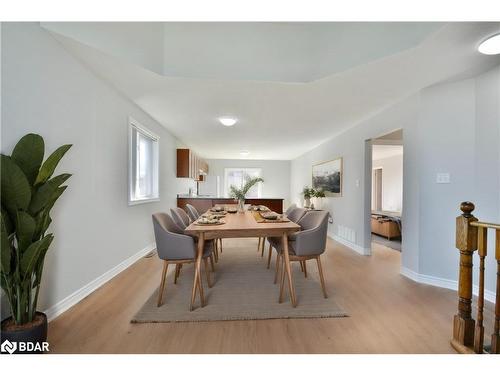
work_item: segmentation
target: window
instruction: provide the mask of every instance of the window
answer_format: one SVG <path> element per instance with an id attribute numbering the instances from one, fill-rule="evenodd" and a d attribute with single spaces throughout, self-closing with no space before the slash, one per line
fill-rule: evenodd
<path id="1" fill-rule="evenodd" d="M 159 137 L 155 135 L 131 118 L 129 121 L 129 205 L 159 200 L 159 189 L 158 185 L 159 175 L 159 166 L 158 145 Z"/>
<path id="2" fill-rule="evenodd" d="M 241 188 L 245 183 L 247 178 L 261 177 L 261 168 L 225 168 L 225 176 L 224 181 L 225 195 L 229 197 L 230 187 L 231 185 L 235 185 L 237 188 Z M 262 184 L 258 183 L 251 188 L 247 194 L 247 198 L 260 198 L 262 191 Z"/>

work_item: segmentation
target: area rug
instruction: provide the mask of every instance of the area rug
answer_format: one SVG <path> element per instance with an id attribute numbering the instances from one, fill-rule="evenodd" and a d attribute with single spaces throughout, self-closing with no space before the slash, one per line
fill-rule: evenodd
<path id="1" fill-rule="evenodd" d="M 283 303 L 278 303 L 279 291 L 279 284 L 273 284 L 274 279 L 275 253 L 270 269 L 266 269 L 267 259 L 267 245 L 264 259 L 257 252 L 257 241 L 252 239 L 224 240 L 223 252 L 215 266 L 215 273 L 210 273 L 215 283 L 212 288 L 208 288 L 205 273 L 202 272 L 206 302 L 206 307 L 200 307 L 199 298 L 197 298 L 194 312 L 189 310 L 193 273 L 193 265 L 184 265 L 177 284 L 173 284 L 175 266 L 170 266 L 164 293 L 162 307 L 157 307 L 158 289 L 153 293 L 132 320 L 132 323 L 187 322 L 303 318 L 331 318 L 348 316 L 345 310 L 338 306 L 331 290 L 327 299 L 323 297 L 315 261 L 308 261 L 308 278 L 304 277 L 298 262 L 292 263 L 298 306 L 292 308 L 287 292 Z M 323 265 L 326 279 L 329 275 L 329 270 Z"/>

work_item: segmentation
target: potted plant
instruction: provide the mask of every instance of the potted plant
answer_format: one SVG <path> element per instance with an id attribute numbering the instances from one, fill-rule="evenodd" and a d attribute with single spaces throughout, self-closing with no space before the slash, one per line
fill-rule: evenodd
<path id="1" fill-rule="evenodd" d="M 304 206 L 305 208 L 309 208 L 311 205 L 311 199 L 314 195 L 314 191 L 315 192 L 313 188 L 308 188 L 310 187 L 306 186 L 303 189 L 302 193 L 304 200 Z"/>
<path id="2" fill-rule="evenodd" d="M 236 186 L 232 185 L 230 187 L 230 197 L 238 200 L 238 212 L 244 212 L 244 207 L 245 199 L 246 195 L 251 188 L 256 184 L 264 181 L 261 177 L 250 178 L 247 174 L 245 177 L 246 181 L 242 188 L 238 189 Z"/>
<path id="3" fill-rule="evenodd" d="M 28 134 L 21 138 L 9 157 L 1 153 L 1 268 L 0 273 L 1 285 L 10 306 L 11 316 L 1 322 L 2 343 L 8 339 L 11 343 L 30 342 L 37 352 L 41 352 L 41 346 L 47 337 L 47 317 L 41 312 L 37 311 L 37 305 L 45 256 L 54 237 L 52 233 L 46 233 L 51 222 L 50 211 L 67 186 L 62 184 L 72 175 L 65 173 L 52 177 L 59 162 L 72 145 L 64 145 L 55 150 L 44 162 L 44 139 L 38 134 Z M 20 347 L 15 343 L 12 347 Z"/>
<path id="4" fill-rule="evenodd" d="M 322 198 L 326 198 L 324 197 L 326 196 L 323 190 L 316 190 L 314 189 L 313 195 L 316 209 L 322 209 L 323 205 Z"/>

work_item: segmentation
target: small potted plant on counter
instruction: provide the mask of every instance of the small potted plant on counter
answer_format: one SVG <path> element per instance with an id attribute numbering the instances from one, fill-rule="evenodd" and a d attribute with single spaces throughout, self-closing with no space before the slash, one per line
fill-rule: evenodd
<path id="1" fill-rule="evenodd" d="M 245 197 L 249 190 L 256 184 L 265 181 L 259 177 L 251 178 L 246 174 L 245 179 L 246 181 L 242 188 L 238 189 L 236 186 L 232 185 L 230 187 L 230 197 L 238 200 L 238 212 L 244 212 Z"/>
<path id="2" fill-rule="evenodd" d="M 314 192 L 313 191 L 314 204 L 310 208 L 323 209 L 323 198 L 325 198 L 325 194 L 323 190 L 314 190 L 313 188 Z"/>
<path id="3" fill-rule="evenodd" d="M 311 207 L 311 199 L 314 195 L 315 191 L 313 188 L 308 188 L 310 187 L 306 186 L 303 189 L 302 193 L 304 200 L 304 208 L 308 208 Z"/>
<path id="4" fill-rule="evenodd" d="M 19 140 L 10 157 L 1 153 L 1 224 L 1 287 L 5 294 L 10 307 L 11 316 L 1 321 L 1 342 L 9 340 L 11 350 L 20 349 L 19 342 L 32 343 L 33 352 L 42 352 L 43 344 L 47 338 L 47 316 L 37 310 L 37 305 L 45 256 L 54 237 L 52 233 L 46 233 L 51 222 L 50 211 L 67 186 L 62 185 L 71 175 L 66 173 L 52 177 L 59 162 L 72 145 L 64 145 L 55 150 L 44 162 L 44 139 L 36 134 L 28 134 Z"/>

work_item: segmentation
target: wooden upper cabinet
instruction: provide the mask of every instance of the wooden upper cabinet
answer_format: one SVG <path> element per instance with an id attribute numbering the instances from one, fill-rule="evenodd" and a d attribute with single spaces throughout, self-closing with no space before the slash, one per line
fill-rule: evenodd
<path id="1" fill-rule="evenodd" d="M 198 157 L 192 150 L 188 149 L 177 149 L 177 177 L 182 178 L 191 178 L 197 180 L 203 180 L 203 175 L 208 173 L 208 163 L 204 160 Z"/>

